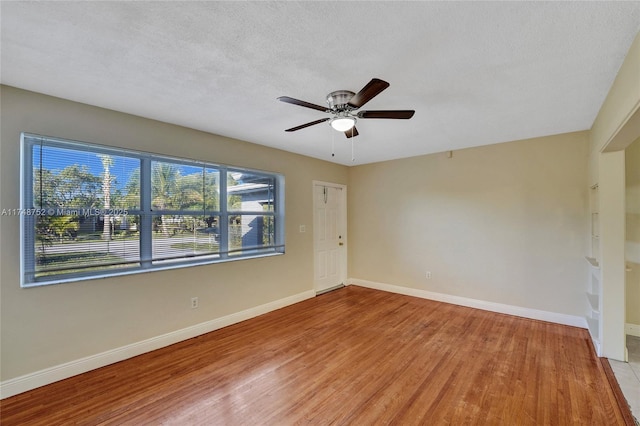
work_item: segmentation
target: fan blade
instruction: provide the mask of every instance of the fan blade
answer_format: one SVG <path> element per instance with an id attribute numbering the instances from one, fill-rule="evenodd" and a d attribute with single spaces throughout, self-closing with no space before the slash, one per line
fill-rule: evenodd
<path id="1" fill-rule="evenodd" d="M 367 118 L 386 119 L 408 119 L 412 118 L 415 112 L 414 110 L 376 110 L 374 111 L 361 111 L 357 113 L 358 118 L 369 119 Z"/>
<path id="2" fill-rule="evenodd" d="M 321 111 L 326 112 L 330 112 L 329 108 L 314 104 L 300 100 L 285 96 L 281 96 L 283 97 L 278 97 L 277 99 L 283 102 L 301 106 Z"/>
<path id="3" fill-rule="evenodd" d="M 350 129 L 344 132 L 346 137 L 349 138 L 354 137 L 359 135 L 359 132 L 358 132 L 356 127 L 355 126 Z"/>
<path id="4" fill-rule="evenodd" d="M 380 93 L 388 87 L 389 87 L 389 83 L 380 79 L 374 78 L 363 88 L 355 95 L 354 95 L 347 104 L 356 109 L 361 107 Z"/>
<path id="5" fill-rule="evenodd" d="M 324 118 L 295 127 L 288 129 L 284 130 L 287 132 L 291 132 L 299 130 L 308 127 L 324 122 L 330 120 L 330 118 Z"/>

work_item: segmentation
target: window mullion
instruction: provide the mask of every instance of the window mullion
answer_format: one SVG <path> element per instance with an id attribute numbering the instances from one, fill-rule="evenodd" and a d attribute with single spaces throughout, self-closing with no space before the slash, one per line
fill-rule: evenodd
<path id="1" fill-rule="evenodd" d="M 220 244 L 219 249 L 221 258 L 227 258 L 229 250 L 229 225 L 227 203 L 227 170 L 223 168 L 220 168 L 219 173 L 219 199 L 220 217 L 219 232 Z"/>
<path id="2" fill-rule="evenodd" d="M 152 224 L 153 220 L 151 212 L 152 189 L 151 180 L 151 159 L 147 157 L 141 159 L 140 170 L 140 201 L 141 205 L 140 230 L 140 260 L 142 268 L 150 268 L 152 265 Z"/>

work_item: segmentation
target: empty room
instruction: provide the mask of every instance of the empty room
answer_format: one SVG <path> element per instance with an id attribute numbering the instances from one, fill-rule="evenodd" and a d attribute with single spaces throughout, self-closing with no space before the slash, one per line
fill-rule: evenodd
<path id="1" fill-rule="evenodd" d="M 0 6 L 0 420 L 3 425 L 292 425 L 296 424 L 563 425 L 634 425 L 640 417 L 640 2 L 562 2 L 246 1 L 53 2 L 1 1 Z"/>

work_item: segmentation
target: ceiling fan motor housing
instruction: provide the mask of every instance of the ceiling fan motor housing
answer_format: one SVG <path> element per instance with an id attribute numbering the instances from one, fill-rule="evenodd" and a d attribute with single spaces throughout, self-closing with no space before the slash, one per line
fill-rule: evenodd
<path id="1" fill-rule="evenodd" d="M 332 110 L 337 111 L 341 111 L 351 109 L 347 104 L 355 94 L 354 92 L 346 90 L 339 90 L 330 93 L 326 98 L 327 102 Z"/>

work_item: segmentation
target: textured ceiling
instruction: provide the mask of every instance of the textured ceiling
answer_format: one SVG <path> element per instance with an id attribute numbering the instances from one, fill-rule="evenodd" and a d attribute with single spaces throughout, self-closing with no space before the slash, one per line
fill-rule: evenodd
<path id="1" fill-rule="evenodd" d="M 157 2 L 1 2 L 1 80 L 4 84 L 168 122 L 348 165 L 359 164 L 586 129 L 590 128 L 640 25 L 640 2 Z M 355 140 L 355 162 L 351 161 L 351 143 L 325 123 L 287 134 L 284 129 L 325 117 L 324 113 L 276 101 L 276 97 L 286 95 L 324 106 L 327 93 L 341 89 L 359 91 L 373 76 L 388 81 L 392 85 L 362 109 L 416 109 L 412 120 L 363 120 L 358 123 L 359 135 Z M 330 157 L 332 142 L 337 156 Z"/>

